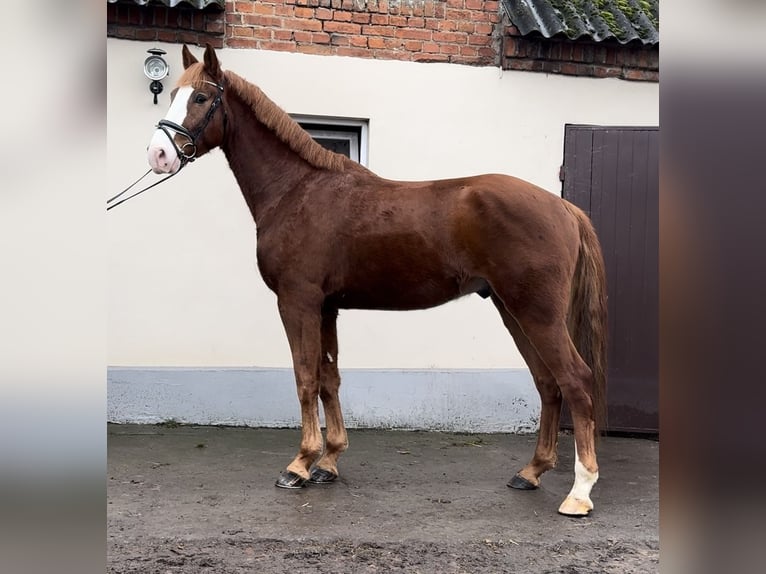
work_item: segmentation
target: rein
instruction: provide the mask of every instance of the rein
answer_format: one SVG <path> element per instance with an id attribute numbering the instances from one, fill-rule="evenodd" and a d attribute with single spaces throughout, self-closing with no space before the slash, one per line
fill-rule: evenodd
<path id="1" fill-rule="evenodd" d="M 152 170 L 150 169 L 137 180 L 121 192 L 107 200 L 107 211 L 148 190 L 178 174 L 188 163 L 192 163 L 196 158 L 197 147 L 196 142 L 211 120 L 215 112 L 222 105 L 223 86 L 207 80 L 202 81 L 216 87 L 218 92 L 203 121 L 194 131 L 190 131 L 185 127 L 169 120 L 161 119 L 155 127 L 163 131 L 175 149 L 181 163 L 180 169 L 166 177 L 115 203 L 111 203 L 123 195 L 148 175 Z M 169 130 L 181 135 L 189 140 L 179 148 Z M 224 109 L 224 131 L 227 123 L 227 116 Z M 186 148 L 190 148 L 190 153 L 186 153 Z"/>

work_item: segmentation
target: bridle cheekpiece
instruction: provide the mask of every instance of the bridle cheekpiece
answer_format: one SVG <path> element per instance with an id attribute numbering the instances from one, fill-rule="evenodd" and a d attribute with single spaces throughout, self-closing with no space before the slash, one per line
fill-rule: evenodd
<path id="1" fill-rule="evenodd" d="M 181 169 L 187 164 L 192 162 L 196 159 L 197 145 L 196 146 L 197 139 L 205 129 L 216 111 L 221 106 L 224 86 L 207 80 L 202 82 L 215 86 L 218 91 L 202 123 L 192 131 L 183 126 L 171 121 L 164 119 L 160 120 L 156 127 L 164 132 L 174 147 L 181 162 Z M 173 134 L 170 133 L 170 130 L 185 137 L 188 141 L 179 147 L 176 142 Z M 224 110 L 224 126 L 226 122 L 226 115 Z"/>

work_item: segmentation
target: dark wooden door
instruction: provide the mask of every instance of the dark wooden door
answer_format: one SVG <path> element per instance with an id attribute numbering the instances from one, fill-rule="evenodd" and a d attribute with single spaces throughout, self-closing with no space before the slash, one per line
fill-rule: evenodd
<path id="1" fill-rule="evenodd" d="M 582 208 L 591 217 L 602 245 L 607 272 L 609 324 L 608 375 L 608 428 L 612 431 L 644 432 L 655 433 L 659 431 L 658 399 L 659 389 L 658 315 L 659 183 L 658 165 L 659 129 L 654 127 L 607 127 L 567 125 L 565 129 L 564 164 L 561 174 L 563 197 Z"/>

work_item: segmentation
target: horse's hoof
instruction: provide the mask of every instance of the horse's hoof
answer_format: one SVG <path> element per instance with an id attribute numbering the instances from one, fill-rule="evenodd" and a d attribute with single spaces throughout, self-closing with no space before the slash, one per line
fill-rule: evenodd
<path id="1" fill-rule="evenodd" d="M 293 489 L 299 489 L 304 487 L 307 481 L 306 479 L 291 471 L 282 471 L 275 484 L 278 488 Z"/>
<path id="2" fill-rule="evenodd" d="M 571 496 L 568 496 L 561 505 L 558 510 L 559 513 L 566 516 L 575 517 L 583 517 L 588 516 L 593 509 L 593 504 L 590 499 L 584 500 L 575 498 Z"/>
<path id="3" fill-rule="evenodd" d="M 516 473 L 508 483 L 507 486 L 511 488 L 525 490 L 533 490 L 538 488 L 538 486 Z"/>
<path id="4" fill-rule="evenodd" d="M 310 475 L 309 482 L 316 484 L 326 484 L 334 482 L 338 477 L 338 475 L 328 470 L 317 467 L 312 470 Z"/>

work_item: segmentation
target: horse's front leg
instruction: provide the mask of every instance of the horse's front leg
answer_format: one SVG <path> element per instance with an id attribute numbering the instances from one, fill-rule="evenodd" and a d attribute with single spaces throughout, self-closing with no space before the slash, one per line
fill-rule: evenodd
<path id="1" fill-rule="evenodd" d="M 291 349 L 298 394 L 301 408 L 302 435 L 299 452 L 294 459 L 280 475 L 275 485 L 282 488 L 302 488 L 310 476 L 310 468 L 322 451 L 322 438 L 318 415 L 319 374 L 321 358 L 321 302 L 311 300 L 314 298 L 294 294 L 286 295 L 280 294 L 278 302 L 281 317 Z"/>
<path id="2" fill-rule="evenodd" d="M 337 309 L 324 309 L 322 319 L 322 344 L 320 374 L 320 397 L 324 408 L 326 424 L 326 441 L 323 455 L 311 472 L 310 482 L 318 484 L 324 484 L 334 482 L 338 476 L 337 462 L 339 457 L 348 447 L 348 440 L 341 409 L 339 397 L 340 377 L 338 366 L 338 349 L 336 324 L 337 320 Z"/>

